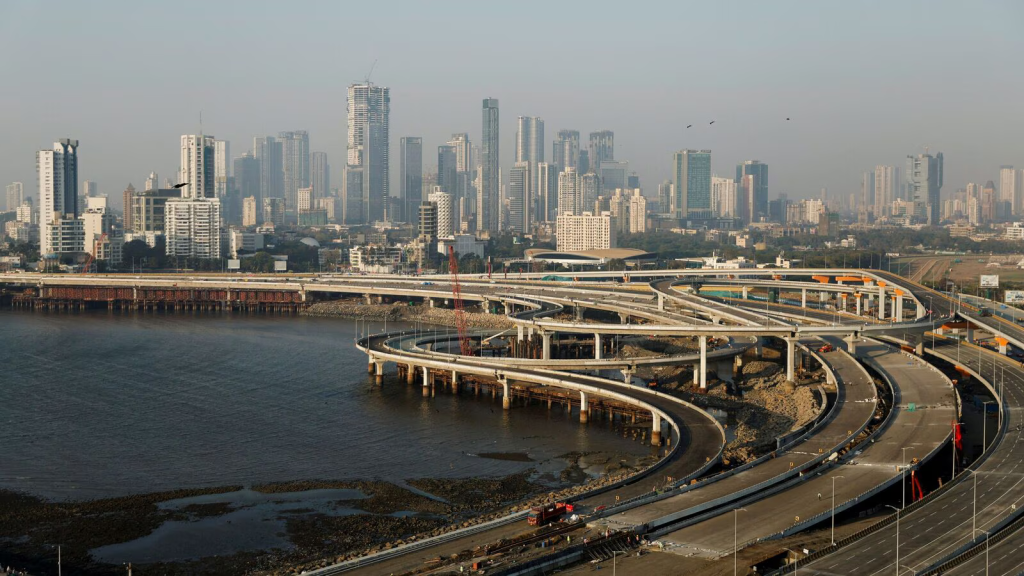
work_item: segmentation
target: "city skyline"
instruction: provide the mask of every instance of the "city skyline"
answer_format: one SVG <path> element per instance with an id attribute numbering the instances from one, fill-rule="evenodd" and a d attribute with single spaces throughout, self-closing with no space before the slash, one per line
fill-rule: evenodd
<path id="1" fill-rule="evenodd" d="M 422 58 L 436 60 L 440 53 L 429 50 L 401 62 L 395 51 L 407 47 L 401 40 L 350 50 L 367 32 L 352 24 L 343 39 L 328 41 L 346 55 L 330 75 L 307 86 L 275 89 L 269 102 L 248 79 L 257 63 L 243 63 L 231 75 L 203 71 L 210 87 L 195 94 L 172 92 L 155 98 L 149 89 L 191 58 L 173 58 L 161 49 L 143 46 L 133 55 L 112 55 L 108 43 L 87 41 L 81 48 L 105 91 L 117 86 L 119 97 L 81 99 L 74 112 L 59 109 L 54 80 L 37 78 L 34 72 L 56 57 L 55 49 L 43 48 L 21 60 L 2 63 L 4 73 L 17 89 L 2 97 L 21 111 L 0 140 L 0 179 L 30 183 L 34 178 L 33 153 L 64 133 L 84 141 L 82 178 L 98 182 L 105 193 L 122 189 L 131 181 L 138 189 L 148 173 L 174 174 L 177 166 L 173 140 L 182 134 L 200 132 L 199 116 L 202 112 L 207 131 L 234 143 L 234 159 L 245 153 L 251 138 L 299 128 L 310 132 L 309 149 L 325 151 L 338 171 L 343 166 L 346 132 L 344 93 L 348 85 L 362 81 L 377 59 L 370 81 L 393 90 L 392 155 L 399 137 L 420 136 L 429 151 L 461 131 L 480 141 L 479 102 L 488 95 L 500 100 L 505 111 L 500 121 L 500 165 L 504 176 L 513 165 L 517 116 L 538 116 L 547 122 L 546 148 L 560 129 L 578 130 L 587 149 L 587 134 L 606 129 L 616 132 L 616 157 L 629 161 L 649 199 L 656 196 L 655 184 L 671 177 L 671 154 L 683 148 L 715 150 L 713 170 L 722 175 L 744 159 L 757 158 L 772 166 L 771 198 L 783 192 L 791 198 L 813 197 L 824 186 L 841 196 L 859 191 L 862 173 L 878 165 L 902 166 L 904 157 L 925 152 L 925 146 L 946 153 L 946 193 L 973 181 L 997 180 L 1001 164 L 1024 165 L 1024 145 L 1014 136 L 1024 129 L 1010 98 L 1020 81 L 999 71 L 1018 68 L 1023 51 L 1015 34 L 998 34 L 1021 10 L 1009 3 L 915 13 L 913 7 L 884 6 L 892 24 L 877 24 L 871 17 L 873 5 L 847 9 L 814 7 L 795 14 L 773 15 L 767 8 L 749 7 L 767 20 L 753 36 L 713 50 L 684 74 L 670 72 L 658 34 L 635 34 L 634 41 L 601 48 L 600 55 L 612 64 L 635 63 L 644 91 L 629 82 L 615 83 L 537 71 L 534 80 L 547 88 L 534 95 L 501 77 L 510 60 L 494 47 L 512 30 L 500 28 L 465 65 L 477 66 L 483 57 L 495 59 L 493 66 L 467 80 L 441 85 L 414 67 Z M 95 20 L 101 32 L 109 26 L 123 27 L 132 39 L 137 18 L 147 21 L 146 34 L 180 25 L 180 14 L 160 7 L 141 7 L 136 11 L 99 10 L 93 15 L 72 5 L 56 16 L 27 3 L 17 3 L 4 9 L 20 25 L 0 40 L 10 50 L 52 16 L 55 31 L 67 31 L 73 40 L 82 30 L 72 25 Z M 871 95 L 871 73 L 881 54 L 893 62 L 917 54 L 926 35 L 950 34 L 969 18 L 988 21 L 998 30 L 966 48 L 935 45 L 920 65 L 897 75 L 899 88 L 881 99 Z M 919 15 L 923 19 L 901 38 L 886 36 L 881 47 L 859 54 L 841 53 L 854 30 L 883 32 Z M 742 84 L 727 71 L 746 55 L 746 44 L 761 40 L 765 70 L 747 73 Z M 282 11 L 242 15 L 249 34 L 294 17 Z M 807 26 L 821 50 L 804 53 L 784 40 L 788 31 Z M 324 8 L 325 15 L 357 23 L 372 16 L 365 7 Z M 671 52 L 700 45 L 709 33 L 698 30 L 688 39 L 670 41 Z M 394 22 L 395 30 L 404 29 L 426 13 L 415 5 Z M 711 8 L 690 9 L 697 24 L 721 17 Z M 820 22 L 844 17 L 852 24 L 826 34 Z M 966 89 L 998 80 L 1002 88 L 996 95 Z M 127 75 L 139 59 L 151 65 L 137 80 Z M 439 19 L 456 11 L 442 6 L 436 17 L 439 30 L 456 25 Z M 313 58 L 298 65 L 298 75 L 323 59 Z M 481 31 L 467 29 L 471 42 L 482 42 Z M 572 10 L 572 5 L 554 7 L 555 16 Z M 220 30 L 220 24 L 202 24 L 200 30 Z M 456 21 L 486 9 L 474 7 Z M 222 76 L 242 80 L 229 87 Z M 667 17 L 684 9 L 665 7 Z M 390 178 L 397 182 L 397 166 L 391 166 Z M 944 90 L 932 90 L 936 78 Z M 329 24 L 310 23 L 316 30 Z"/>

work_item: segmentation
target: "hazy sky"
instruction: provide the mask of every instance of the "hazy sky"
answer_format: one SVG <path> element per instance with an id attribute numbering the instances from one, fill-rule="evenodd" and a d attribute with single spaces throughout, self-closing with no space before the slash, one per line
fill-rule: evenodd
<path id="1" fill-rule="evenodd" d="M 860 172 L 881 163 L 903 165 L 904 156 L 929 148 L 946 153 L 946 194 L 970 181 L 995 179 L 1000 164 L 1024 165 L 1024 4 L 1017 2 L 616 2 L 520 1 L 346 2 L 168 1 L 65 1 L 3 0 L 0 9 L 0 181 L 22 180 L 36 197 L 35 151 L 64 136 L 80 139 L 80 175 L 117 199 L 129 181 L 140 187 L 150 170 L 172 179 L 178 167 L 180 134 L 198 132 L 201 110 L 206 133 L 231 141 L 233 157 L 250 149 L 253 136 L 306 128 L 313 149 L 329 153 L 333 186 L 340 186 L 346 139 L 346 86 L 364 78 L 375 59 L 372 81 L 391 88 L 392 187 L 397 194 L 398 141 L 403 135 L 424 137 L 424 169 L 436 170 L 436 148 L 453 132 L 467 131 L 475 144 L 480 142 L 481 100 L 488 96 L 500 99 L 502 167 L 511 167 L 517 115 L 541 116 L 545 121 L 547 158 L 557 129 L 613 129 L 616 137 L 616 159 L 629 160 L 649 196 L 670 173 L 672 151 L 683 148 L 711 148 L 717 173 L 731 176 L 738 161 L 755 158 L 770 164 L 770 196 L 808 197 L 827 186 L 833 195 L 859 191 Z"/>

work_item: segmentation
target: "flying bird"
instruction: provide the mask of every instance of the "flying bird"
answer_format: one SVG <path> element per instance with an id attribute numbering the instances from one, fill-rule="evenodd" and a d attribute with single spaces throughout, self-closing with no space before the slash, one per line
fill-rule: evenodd
<path id="1" fill-rule="evenodd" d="M 788 121 L 791 119 L 788 117 L 785 119 Z"/>
<path id="2" fill-rule="evenodd" d="M 692 126 L 692 124 L 691 124 L 686 127 L 687 128 L 691 128 Z"/>
<path id="3" fill-rule="evenodd" d="M 716 121 L 711 121 L 709 125 L 713 125 L 715 122 Z"/>

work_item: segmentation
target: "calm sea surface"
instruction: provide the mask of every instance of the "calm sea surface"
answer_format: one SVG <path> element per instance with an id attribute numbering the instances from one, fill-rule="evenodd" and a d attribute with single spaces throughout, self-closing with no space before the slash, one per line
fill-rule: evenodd
<path id="1" fill-rule="evenodd" d="M 581 427 L 561 410 L 548 411 L 543 407 L 517 408 L 507 414 L 500 409 L 500 400 L 443 394 L 424 400 L 418 386 L 407 386 L 392 375 L 381 389 L 366 374 L 366 357 L 354 348 L 355 323 L 348 320 L 261 316 L 14 312 L 0 313 L 0 486 L 56 499 L 82 499 L 192 487 L 307 479 L 384 479 L 398 482 L 417 477 L 503 475 L 531 468 L 556 473 L 566 464 L 555 456 L 570 451 L 607 451 L 639 453 L 641 446 L 597 425 Z M 517 462 L 476 457 L 486 452 L 527 452 L 536 462 Z"/>

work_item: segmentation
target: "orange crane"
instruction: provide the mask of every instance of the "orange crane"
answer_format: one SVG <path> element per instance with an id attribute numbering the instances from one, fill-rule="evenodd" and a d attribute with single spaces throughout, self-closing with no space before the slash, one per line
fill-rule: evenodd
<path id="1" fill-rule="evenodd" d="M 448 250 L 449 254 L 449 269 L 451 276 L 451 282 L 454 304 L 455 316 L 455 320 L 459 338 L 460 351 L 463 356 L 473 356 L 473 350 L 471 342 L 467 334 L 466 320 L 461 293 L 461 288 L 458 277 L 458 270 L 457 257 L 453 246 L 450 245 Z"/>
<path id="2" fill-rule="evenodd" d="M 99 250 L 99 246 L 105 241 L 107 237 L 107 233 L 103 233 L 98 240 L 94 241 L 94 250 L 90 253 L 88 258 L 85 263 L 80 273 L 84 274 L 89 273 L 91 266 L 95 259 L 95 255 Z"/>

